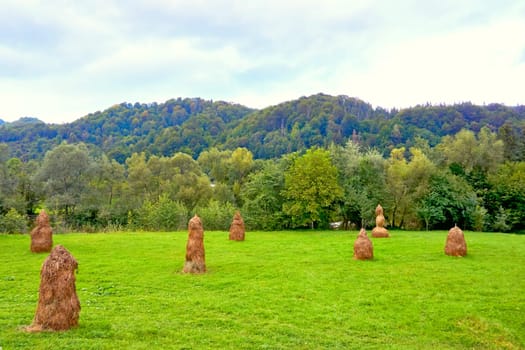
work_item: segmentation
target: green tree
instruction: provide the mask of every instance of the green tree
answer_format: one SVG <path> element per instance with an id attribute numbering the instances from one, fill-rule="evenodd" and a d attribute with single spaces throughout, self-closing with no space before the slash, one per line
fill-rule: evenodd
<path id="1" fill-rule="evenodd" d="M 205 205 L 211 197 L 212 193 L 212 188 L 208 177 L 202 173 L 198 163 L 190 155 L 179 152 L 174 155 L 170 160 L 172 168 L 172 176 L 168 192 L 173 200 L 181 202 L 191 213 L 197 205 Z"/>
<path id="2" fill-rule="evenodd" d="M 428 188 L 423 195 L 416 200 L 416 210 L 417 214 L 423 221 L 427 230 L 432 228 L 445 229 L 452 227 L 456 224 L 464 228 L 473 228 L 476 224 L 476 218 L 481 212 L 475 192 L 464 178 L 453 175 L 449 170 L 435 170 L 430 176 L 428 180 Z"/>
<path id="3" fill-rule="evenodd" d="M 38 188 L 33 181 L 33 177 L 36 171 L 36 162 L 32 161 L 25 163 L 18 158 L 5 159 L 5 157 L 1 157 L 0 160 L 0 214 L 5 213 L 11 208 L 15 209 L 20 213 L 28 214 L 29 215 L 33 214 L 40 198 Z M 3 158 L 4 162 L 1 162 L 1 158 Z"/>
<path id="4" fill-rule="evenodd" d="M 498 138 L 504 142 L 504 149 L 503 153 L 504 155 L 504 159 L 508 161 L 517 161 L 521 160 L 523 156 L 522 151 L 523 145 L 519 134 L 517 130 L 515 130 L 510 122 L 507 122 L 498 129 Z"/>
<path id="5" fill-rule="evenodd" d="M 282 211 L 284 200 L 282 194 L 284 187 L 284 182 L 285 162 L 282 160 L 267 160 L 259 171 L 254 172 L 249 175 L 241 191 L 243 202 L 242 212 L 247 228 L 255 229 L 272 230 L 280 229 L 286 226 Z"/>
<path id="6" fill-rule="evenodd" d="M 254 162 L 252 153 L 248 149 L 244 148 L 236 148 L 232 153 L 229 162 L 229 181 L 232 186 L 232 190 L 235 200 L 235 205 L 242 206 L 241 198 L 240 193 L 241 187 L 245 181 L 247 176 L 253 168 Z"/>
<path id="7" fill-rule="evenodd" d="M 201 217 L 204 227 L 208 230 L 220 230 L 227 231 L 229 228 L 232 221 L 233 216 L 235 212 L 235 207 L 230 203 L 221 203 L 215 200 L 211 200 L 204 206 L 196 207 L 195 212 Z"/>
<path id="8" fill-rule="evenodd" d="M 343 220 L 343 227 L 348 228 L 350 222 L 360 227 L 365 227 L 375 221 L 374 209 L 378 203 L 382 203 L 386 197 L 385 168 L 386 162 L 380 154 L 375 150 L 370 149 L 363 153 L 360 145 L 350 139 L 344 147 L 333 145 L 330 149 L 335 164 L 339 172 L 339 182 L 344 192 L 344 194 L 339 202 L 339 213 Z"/>
<path id="9" fill-rule="evenodd" d="M 322 225 L 327 225 L 335 202 L 342 196 L 343 192 L 337 181 L 337 170 L 331 161 L 329 151 L 316 148 L 311 148 L 302 156 L 296 159 L 290 168 L 285 174 L 285 186 L 283 193 L 286 200 L 283 208 L 284 212 L 292 218 L 292 224 L 296 227 L 303 227 L 307 225 L 312 228 Z"/>
<path id="10" fill-rule="evenodd" d="M 445 156 L 445 161 L 447 165 L 456 164 L 460 166 L 467 175 L 476 169 L 480 169 L 485 174 L 496 169 L 503 161 L 504 157 L 504 144 L 502 140 L 498 140 L 496 134 L 490 131 L 489 127 L 482 127 L 477 135 L 472 131 L 464 129 L 452 136 L 446 136 L 437 147 L 440 152 Z"/>
<path id="11" fill-rule="evenodd" d="M 0 232 L 5 233 L 11 234 L 18 233 L 25 233 L 27 230 L 27 220 L 25 216 L 19 213 L 13 207 L 4 215 L 0 215 Z"/>
<path id="12" fill-rule="evenodd" d="M 125 182 L 125 169 L 123 165 L 114 160 L 110 160 L 105 154 L 93 161 L 90 171 L 91 175 L 87 193 L 83 196 L 82 205 L 84 209 L 94 212 L 97 220 L 97 224 L 104 226 L 109 224 L 120 225 L 126 224 L 127 214 L 128 210 L 132 209 L 123 194 L 123 190 Z"/>
<path id="13" fill-rule="evenodd" d="M 232 152 L 228 150 L 221 151 L 215 147 L 213 147 L 208 150 L 202 151 L 197 160 L 197 161 L 204 172 L 209 176 L 210 180 L 214 183 L 227 183 L 229 167 L 228 162 L 231 156 Z"/>
<path id="14" fill-rule="evenodd" d="M 126 193 L 125 195 L 132 208 L 137 208 L 141 207 L 143 202 L 147 199 L 149 200 L 154 192 L 154 185 L 151 171 L 147 166 L 145 153 L 133 153 L 130 157 L 126 159 L 127 175 L 127 180 L 125 189 Z"/>
<path id="15" fill-rule="evenodd" d="M 81 204 L 82 197 L 88 189 L 88 185 L 90 181 L 90 175 L 89 171 L 91 162 L 87 148 L 84 144 L 71 144 L 63 143 L 47 153 L 38 172 L 37 177 L 43 184 L 46 197 L 47 206 L 64 214 L 67 218 L 69 214 L 74 213 L 75 208 Z"/>
<path id="16" fill-rule="evenodd" d="M 525 162 L 506 162 L 499 167 L 497 171 L 491 174 L 489 178 L 490 189 L 486 196 L 486 201 L 489 206 L 492 218 L 492 222 L 496 224 L 498 230 L 503 231 L 509 226 L 507 230 L 520 229 L 525 228 Z"/>
<path id="17" fill-rule="evenodd" d="M 0 143 L 0 215 L 6 213 L 10 207 L 8 202 L 9 194 L 11 190 L 12 186 L 9 178 L 7 164 L 6 164 L 8 159 L 9 149 L 8 145 L 4 143 Z"/>
<path id="18" fill-rule="evenodd" d="M 252 170 L 254 162 L 252 153 L 248 149 L 244 148 L 236 148 L 232 153 L 229 162 L 229 178 L 231 183 L 242 183 L 246 175 Z"/>
<path id="19" fill-rule="evenodd" d="M 188 210 L 182 203 L 171 200 L 167 195 L 163 194 L 155 203 L 147 200 L 143 203 L 142 207 L 138 209 L 135 213 L 131 213 L 128 222 L 129 227 L 133 229 L 140 229 L 150 231 L 167 231 L 180 230 L 187 227 L 188 215 Z"/>
<path id="20" fill-rule="evenodd" d="M 390 200 L 392 225 L 396 227 L 404 227 L 407 221 L 413 225 L 416 217 L 416 204 L 428 191 L 428 184 L 431 174 L 435 172 L 435 166 L 418 148 L 410 148 L 410 161 L 406 160 L 404 155 L 405 151 L 404 147 L 392 150 L 388 162 L 386 182 Z"/>

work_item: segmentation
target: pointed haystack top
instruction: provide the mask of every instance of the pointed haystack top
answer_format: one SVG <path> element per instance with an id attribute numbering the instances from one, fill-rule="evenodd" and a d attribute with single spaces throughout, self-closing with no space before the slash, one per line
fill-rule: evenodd
<path id="1" fill-rule="evenodd" d="M 46 210 L 41 210 L 39 214 L 36 219 L 36 225 L 39 226 L 49 226 L 49 224 L 50 220 L 48 214 L 44 211 Z"/>
<path id="2" fill-rule="evenodd" d="M 384 215 L 384 212 L 382 207 L 379 203 L 375 210 L 375 212 L 376 216 L 383 215 Z"/>
<path id="3" fill-rule="evenodd" d="M 192 219 L 190 219 L 188 226 L 190 231 L 191 230 L 196 230 L 194 229 L 200 230 L 198 229 L 202 230 L 203 228 L 202 221 L 198 215 L 196 213 Z"/>

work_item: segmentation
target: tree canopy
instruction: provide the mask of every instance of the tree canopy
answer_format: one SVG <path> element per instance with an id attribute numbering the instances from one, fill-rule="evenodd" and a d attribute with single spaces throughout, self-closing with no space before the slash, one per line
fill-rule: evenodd
<path id="1" fill-rule="evenodd" d="M 326 227 L 332 222 L 342 222 L 342 228 L 371 227 L 374 223 L 374 209 L 379 202 L 384 208 L 387 224 L 392 227 L 419 229 L 448 228 L 457 223 L 466 229 L 502 231 L 525 230 L 524 203 L 525 108 L 496 105 L 477 106 L 467 103 L 450 106 L 418 106 L 410 109 L 386 111 L 350 97 L 318 94 L 256 111 L 236 104 L 198 99 L 173 99 L 160 104 L 120 104 L 65 125 L 48 125 L 32 118 L 0 125 L 0 231 L 8 232 L 27 226 L 38 211 L 44 207 L 61 227 L 89 231 L 122 227 L 166 230 L 184 227 L 191 213 L 200 212 L 212 227 L 220 229 L 236 209 L 241 209 L 248 228 L 265 229 Z"/>

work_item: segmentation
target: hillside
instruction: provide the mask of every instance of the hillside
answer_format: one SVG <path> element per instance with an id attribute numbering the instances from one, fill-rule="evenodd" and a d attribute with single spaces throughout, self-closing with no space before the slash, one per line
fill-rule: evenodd
<path id="1" fill-rule="evenodd" d="M 218 143 L 226 130 L 235 126 L 242 118 L 254 110 L 240 105 L 220 101 L 216 102 L 195 98 L 178 99 L 169 100 L 160 104 L 121 103 L 113 106 L 102 112 L 98 111 L 83 117 L 71 123 L 57 125 L 37 123 L 30 124 L 17 122 L 7 123 L 0 128 L 0 141 L 8 144 L 11 155 L 25 160 L 42 158 L 44 153 L 64 141 L 71 143 L 83 142 L 95 146 L 116 160 L 123 161 L 133 153 L 145 151 L 149 154 L 170 155 L 177 151 L 184 151 L 195 156 L 205 149 Z"/>
<path id="2" fill-rule="evenodd" d="M 523 157 L 522 149 L 525 137 L 525 106 L 511 107 L 498 104 L 479 106 L 468 103 L 436 106 L 428 105 L 389 111 L 379 107 L 373 108 L 370 104 L 355 98 L 318 94 L 286 102 L 260 110 L 255 110 L 238 104 L 194 98 L 176 98 L 159 104 L 123 103 L 115 105 L 103 111 L 97 111 L 68 124 L 46 124 L 34 118 L 0 125 L 0 143 L 8 144 L 10 156 L 25 160 L 42 158 L 44 153 L 64 141 L 71 143 L 83 142 L 122 162 L 134 152 L 168 156 L 180 150 L 196 157 L 207 148 L 233 149 L 237 147 L 246 147 L 258 158 L 271 158 L 318 145 L 341 144 L 352 138 L 367 146 L 374 147 L 386 155 L 392 147 L 412 146 L 418 137 L 427 140 L 430 145 L 436 145 L 443 136 L 454 134 L 464 128 L 477 131 L 485 125 L 507 140 L 515 159 Z"/>

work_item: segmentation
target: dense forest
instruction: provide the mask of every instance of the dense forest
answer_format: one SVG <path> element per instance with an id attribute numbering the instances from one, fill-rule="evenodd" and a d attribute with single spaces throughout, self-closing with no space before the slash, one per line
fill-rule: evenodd
<path id="1" fill-rule="evenodd" d="M 43 208 L 50 212 L 57 231 L 79 230 L 94 231 L 122 229 L 171 230 L 184 228 L 190 215 L 196 212 L 202 217 L 207 229 L 227 229 L 235 210 L 241 210 L 248 228 L 270 230 L 297 228 L 324 228 L 337 221 L 344 228 L 372 227 L 374 223 L 374 207 L 382 203 L 390 227 L 413 229 L 449 228 L 456 223 L 466 229 L 508 232 L 525 230 L 525 106 L 509 107 L 496 104 L 477 106 L 469 103 L 436 106 L 428 105 L 389 111 L 350 97 L 318 94 L 258 110 L 231 103 L 198 99 L 173 99 L 160 104 L 123 103 L 66 124 L 46 124 L 32 117 L 10 123 L 0 122 L 0 232 L 27 232 L 36 213 Z"/>
<path id="2" fill-rule="evenodd" d="M 24 161 L 43 158 L 46 152 L 65 141 L 71 144 L 82 142 L 97 149 L 122 164 L 134 153 L 143 152 L 147 155 L 169 156 L 177 152 L 187 153 L 196 158 L 204 150 L 214 147 L 223 150 L 244 147 L 249 149 L 257 159 L 278 158 L 285 154 L 304 150 L 314 146 L 326 147 L 332 144 L 343 145 L 350 138 L 364 146 L 377 149 L 386 157 L 394 147 L 410 148 L 420 139 L 426 140 L 432 147 L 438 144 L 443 136 L 455 134 L 463 129 L 471 130 L 477 133 L 484 126 L 508 140 L 506 152 L 511 153 L 514 161 L 523 156 L 522 146 L 525 138 L 525 106 L 512 107 L 496 104 L 478 106 L 468 103 L 453 105 L 428 105 L 399 110 L 386 110 L 380 107 L 374 108 L 369 104 L 355 98 L 319 94 L 283 103 L 260 110 L 255 110 L 236 104 L 219 101 L 208 101 L 198 98 L 172 99 L 160 104 L 121 103 L 101 112 L 95 112 L 68 124 L 46 124 L 34 118 L 23 118 L 16 122 L 0 124 L 0 143 L 9 144 L 9 156 L 18 158 Z"/>

